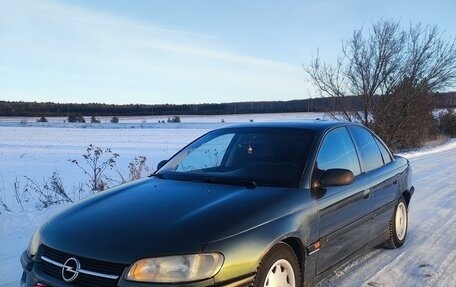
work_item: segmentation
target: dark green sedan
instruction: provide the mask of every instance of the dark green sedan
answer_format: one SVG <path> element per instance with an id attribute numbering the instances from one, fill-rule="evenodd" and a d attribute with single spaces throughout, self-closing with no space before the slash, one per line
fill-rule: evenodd
<path id="1" fill-rule="evenodd" d="M 411 169 L 408 161 L 402 157 L 394 156 L 380 139 L 363 126 L 351 123 L 323 121 L 302 122 L 250 123 L 226 127 L 209 132 L 185 147 L 170 159 L 160 163 L 156 172 L 150 177 L 97 194 L 72 206 L 41 226 L 34 235 L 27 250 L 22 254 L 21 261 L 24 270 L 21 282 L 22 287 L 44 286 L 55 287 L 85 286 L 90 287 L 129 286 L 268 286 L 275 287 L 312 285 L 335 268 L 361 251 L 376 246 L 395 248 L 402 246 L 406 238 L 408 222 L 408 208 L 414 189 L 411 183 Z"/>

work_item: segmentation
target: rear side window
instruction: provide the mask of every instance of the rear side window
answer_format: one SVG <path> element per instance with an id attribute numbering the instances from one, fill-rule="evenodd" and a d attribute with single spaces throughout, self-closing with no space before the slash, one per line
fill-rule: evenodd
<path id="1" fill-rule="evenodd" d="M 378 168 L 384 165 L 382 155 L 376 142 L 372 134 L 366 129 L 362 127 L 356 126 L 351 126 L 349 130 L 353 133 L 354 140 L 359 150 L 362 162 L 364 163 L 365 171 L 368 172 L 377 168 Z"/>
<path id="2" fill-rule="evenodd" d="M 361 173 L 358 157 L 352 140 L 346 128 L 338 128 L 329 132 L 324 139 L 317 158 L 318 169 L 325 170 L 337 168 L 340 169 L 346 169 L 352 171 L 355 176 Z"/>
<path id="3" fill-rule="evenodd" d="M 391 154 L 385 145 L 380 141 L 376 138 L 374 137 L 377 144 L 379 148 L 383 158 L 384 164 L 386 164 L 392 161 Z"/>

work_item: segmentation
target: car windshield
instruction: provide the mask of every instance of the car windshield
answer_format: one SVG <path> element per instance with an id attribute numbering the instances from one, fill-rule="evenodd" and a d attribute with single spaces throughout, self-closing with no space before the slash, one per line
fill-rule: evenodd
<path id="1" fill-rule="evenodd" d="M 169 179 L 210 182 L 214 183 L 246 185 L 248 187 L 261 186 L 298 187 L 307 161 L 310 148 L 314 140 L 314 133 L 303 129 L 283 128 L 227 128 L 210 132 L 192 143 L 178 153 L 164 166 L 157 172 L 161 177 Z"/>

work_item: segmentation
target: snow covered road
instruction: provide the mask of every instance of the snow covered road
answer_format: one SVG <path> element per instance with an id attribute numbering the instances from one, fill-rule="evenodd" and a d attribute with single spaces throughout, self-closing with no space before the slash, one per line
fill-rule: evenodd
<path id="1" fill-rule="evenodd" d="M 402 248 L 394 250 L 378 249 L 359 257 L 338 269 L 328 278 L 318 285 L 323 287 L 339 286 L 456 286 L 456 216 L 456 140 L 445 147 L 430 151 L 407 155 L 412 163 L 414 174 L 413 181 L 416 191 L 412 199 L 409 215 L 410 220 L 409 231 L 407 241 Z M 40 211 L 25 211 L 20 213 L 2 212 L 0 216 L 0 287 L 18 286 L 22 270 L 19 261 L 20 254 L 27 246 L 29 240 L 35 228 L 49 217 L 61 210 L 63 205 Z"/>

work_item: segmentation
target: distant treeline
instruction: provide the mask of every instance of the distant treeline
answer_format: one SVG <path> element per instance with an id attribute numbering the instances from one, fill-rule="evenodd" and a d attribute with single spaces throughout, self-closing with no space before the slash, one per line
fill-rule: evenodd
<path id="1" fill-rule="evenodd" d="M 268 113 L 311 112 L 324 112 L 330 109 L 338 109 L 332 98 L 315 98 L 309 99 L 283 101 L 268 101 L 246 102 L 211 104 L 184 104 L 180 105 L 170 104 L 156 104 L 152 105 L 138 104 L 120 105 L 93 103 L 81 104 L 72 103 L 70 104 L 58 103 L 18 102 L 0 101 L 0 116 L 17 116 L 40 117 L 68 116 L 74 114 L 89 116 L 139 116 L 162 115 L 212 115 L 235 114 Z M 456 107 L 456 92 L 434 94 L 436 108 L 441 108 Z M 349 97 L 344 100 L 350 101 L 352 105 L 357 106 L 357 97 Z"/>

